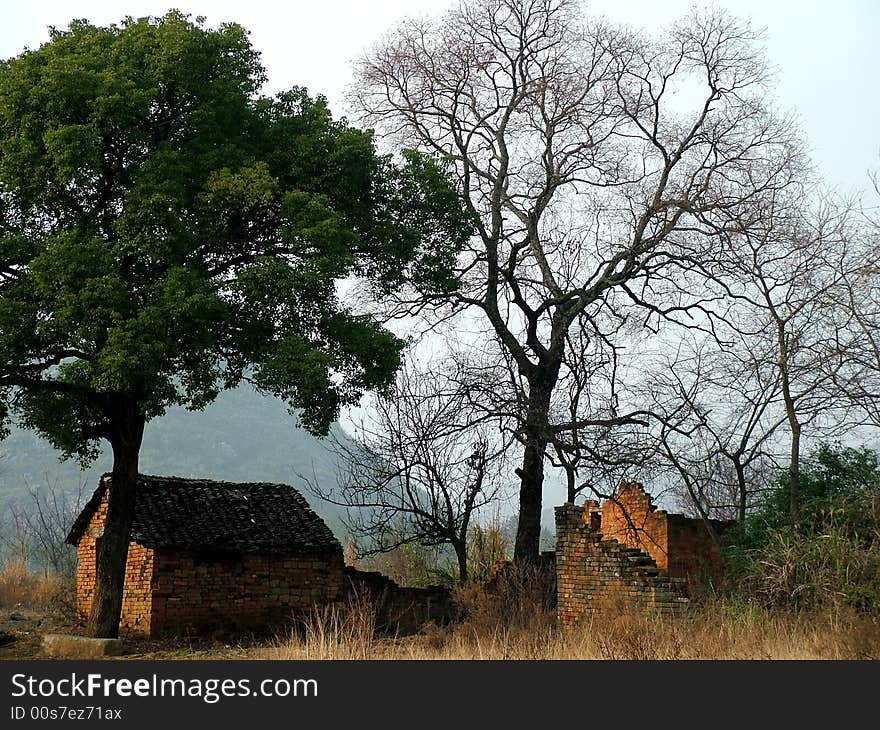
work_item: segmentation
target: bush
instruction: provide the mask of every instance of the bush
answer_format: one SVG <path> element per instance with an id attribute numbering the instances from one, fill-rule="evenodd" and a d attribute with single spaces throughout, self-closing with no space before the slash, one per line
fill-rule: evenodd
<path id="1" fill-rule="evenodd" d="M 76 593 L 71 581 L 55 573 L 42 571 L 33 571 L 24 562 L 12 560 L 5 563 L 0 570 L 0 608 L 19 608 L 39 611 L 58 610 L 68 614 L 67 605 L 69 597 Z"/>
<path id="2" fill-rule="evenodd" d="M 871 611 L 880 609 L 880 464 L 876 453 L 867 449 L 840 448 L 823 444 L 807 458 L 801 474 L 801 506 L 799 523 L 791 525 L 788 509 L 788 473 L 780 472 L 774 480 L 774 486 L 755 513 L 729 535 L 733 541 L 726 555 L 733 582 L 741 596 L 765 605 L 813 608 L 844 605 Z"/>

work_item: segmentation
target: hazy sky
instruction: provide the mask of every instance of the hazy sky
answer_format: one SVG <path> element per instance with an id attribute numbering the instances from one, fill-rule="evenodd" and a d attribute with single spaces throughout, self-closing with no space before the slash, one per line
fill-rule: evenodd
<path id="1" fill-rule="evenodd" d="M 765 28 L 768 58 L 779 69 L 778 100 L 783 107 L 797 109 L 816 160 L 829 182 L 846 190 L 865 186 L 868 169 L 880 166 L 880 103 L 875 75 L 880 63 L 880 46 L 875 39 L 880 23 L 879 0 L 839 0 L 832 2 L 809 0 L 723 0 L 715 3 L 752 20 L 757 27 Z M 47 0 L 0 0 L 0 57 L 6 58 L 47 40 L 47 26 L 65 27 L 72 18 L 86 18 L 101 25 L 117 21 L 124 16 L 159 15 L 173 7 L 195 15 L 205 15 L 211 25 L 224 21 L 237 21 L 251 31 L 252 44 L 262 52 L 272 91 L 295 85 L 305 86 L 312 92 L 326 95 L 337 113 L 342 112 L 341 95 L 350 78 L 350 59 L 403 16 L 439 12 L 451 5 L 449 0 L 319 0 L 280 2 L 213 0 L 93 0 L 77 2 L 54 2 Z M 670 22 L 693 6 L 692 0 L 593 0 L 586 7 L 615 21 L 623 21 L 649 28 Z"/>
<path id="2" fill-rule="evenodd" d="M 880 46 L 874 37 L 880 25 L 880 0 L 838 0 L 834 2 L 807 0 L 719 0 L 715 2 L 766 30 L 766 45 L 769 61 L 778 68 L 777 102 L 784 108 L 798 110 L 813 155 L 828 182 L 846 191 L 867 187 L 867 170 L 880 167 L 880 102 L 875 75 L 880 65 Z M 268 92 L 299 85 L 328 97 L 335 113 L 342 113 L 342 94 L 350 79 L 350 60 L 403 16 L 415 14 L 435 14 L 450 6 L 450 0 L 318 0 L 286 2 L 258 0 L 97 0 L 70 2 L 41 0 L 0 0 L 0 58 L 6 58 L 47 41 L 48 26 L 65 27 L 72 18 L 85 18 L 97 24 L 110 24 L 126 16 L 161 15 L 173 6 L 193 15 L 205 15 L 212 26 L 224 21 L 236 21 L 251 31 L 252 44 L 260 51 L 269 76 Z M 592 0 L 586 7 L 610 19 L 649 28 L 666 24 L 688 11 L 694 0 Z M 548 482 L 547 506 L 562 498 L 559 486 Z"/>

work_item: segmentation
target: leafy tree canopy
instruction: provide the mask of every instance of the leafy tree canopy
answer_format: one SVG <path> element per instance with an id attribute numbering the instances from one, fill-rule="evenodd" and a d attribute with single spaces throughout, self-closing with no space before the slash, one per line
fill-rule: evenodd
<path id="1" fill-rule="evenodd" d="M 398 365 L 401 343 L 369 317 L 348 312 L 336 298 L 336 281 L 350 276 L 366 277 L 380 294 L 409 279 L 439 291 L 455 286 L 447 271 L 472 229 L 439 162 L 410 152 L 400 164 L 375 152 L 371 134 L 332 118 L 324 99 L 296 88 L 272 98 L 259 95 L 265 74 L 243 28 L 232 23 L 208 30 L 203 21 L 172 12 L 161 18 L 130 19 L 106 28 L 75 20 L 67 30 L 52 30 L 50 42 L 0 64 L 0 424 L 15 414 L 67 454 L 89 460 L 100 438 L 112 439 L 116 408 L 121 401 L 135 403 L 145 421 L 160 415 L 172 403 L 198 410 L 243 378 L 285 399 L 311 431 L 325 432 L 343 404 L 353 402 L 364 390 L 385 387 Z"/>
<path id="2" fill-rule="evenodd" d="M 856 497 L 880 487 L 880 454 L 864 446 L 856 448 L 835 444 L 821 443 L 809 454 L 801 471 L 802 522 L 807 526 L 819 519 L 837 502 Z M 779 527 L 791 522 L 788 513 L 788 482 L 786 473 L 782 472 L 777 475 L 771 488 L 754 518 L 773 527 Z"/>
<path id="3" fill-rule="evenodd" d="M 834 444 L 822 443 L 812 450 L 803 463 L 800 473 L 802 504 L 798 524 L 792 525 L 789 508 L 789 479 L 787 470 L 778 470 L 769 489 L 755 511 L 731 534 L 734 544 L 728 557 L 735 573 L 748 557 L 748 551 L 765 547 L 777 532 L 798 532 L 804 535 L 818 535 L 826 533 L 833 525 L 857 535 L 869 534 L 872 540 L 875 536 L 874 516 L 866 512 L 866 505 L 875 503 L 880 493 L 880 454 L 864 446 L 856 448 Z"/>

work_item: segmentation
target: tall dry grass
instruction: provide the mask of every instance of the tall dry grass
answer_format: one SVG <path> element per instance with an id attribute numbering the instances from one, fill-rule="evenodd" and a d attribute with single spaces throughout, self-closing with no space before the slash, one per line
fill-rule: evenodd
<path id="1" fill-rule="evenodd" d="M 377 611 L 375 606 L 365 595 L 355 594 L 345 603 L 333 603 L 315 608 L 302 625 L 297 627 L 288 635 L 278 641 L 277 646 L 266 651 L 266 658 L 286 658 L 321 659 L 359 660 L 373 658 L 375 647 L 379 639 L 377 629 Z"/>
<path id="2" fill-rule="evenodd" d="M 0 568 L 0 609 L 17 609 L 44 613 L 50 612 L 66 618 L 75 615 L 75 588 L 71 579 L 52 572 L 34 571 L 21 561 L 7 561 Z"/>
<path id="3" fill-rule="evenodd" d="M 315 614 L 304 632 L 258 652 L 259 657 L 280 659 L 551 660 L 824 659 L 880 659 L 880 617 L 847 610 L 824 612 L 789 612 L 719 600 L 701 605 L 682 618 L 654 616 L 611 607 L 574 629 L 562 631 L 544 601 L 524 600 L 519 608 L 511 612 L 511 596 L 489 594 L 473 587 L 459 595 L 468 616 L 461 622 L 444 627 L 430 625 L 414 637 L 378 637 L 375 633 L 375 613 L 362 603 Z"/>

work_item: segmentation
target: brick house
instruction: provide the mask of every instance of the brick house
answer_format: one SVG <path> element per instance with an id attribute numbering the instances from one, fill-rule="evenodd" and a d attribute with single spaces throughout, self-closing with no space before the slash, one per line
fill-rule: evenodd
<path id="1" fill-rule="evenodd" d="M 233 483 L 171 477 L 141 476 L 138 485 L 132 534 L 127 560 L 120 628 L 123 633 L 153 636 L 191 630 L 272 626 L 291 622 L 316 605 L 339 600 L 348 588 L 341 545 L 299 492 L 289 485 L 260 483 Z M 106 474 L 67 536 L 67 542 L 76 546 L 79 560 L 77 575 L 77 609 L 87 616 L 94 596 L 96 553 L 101 538 L 112 479 Z"/>

